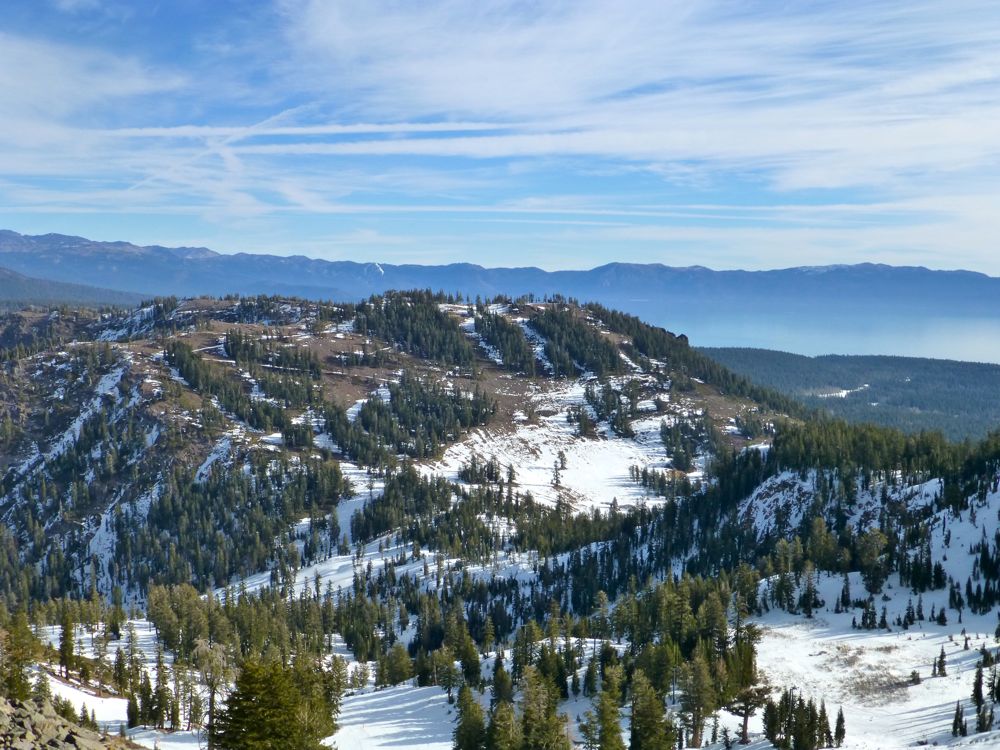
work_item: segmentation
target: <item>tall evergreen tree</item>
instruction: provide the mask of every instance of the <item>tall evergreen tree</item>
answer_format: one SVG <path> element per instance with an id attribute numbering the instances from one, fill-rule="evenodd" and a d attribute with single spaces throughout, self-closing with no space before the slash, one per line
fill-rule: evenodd
<path id="1" fill-rule="evenodd" d="M 474 697 L 468 685 L 463 684 L 459 691 L 457 703 L 458 718 L 454 733 L 454 750 L 480 750 L 485 746 L 486 734 L 486 728 L 482 709 Z"/>
<path id="2" fill-rule="evenodd" d="M 752 641 L 744 641 L 737 644 L 727 659 L 728 666 L 727 673 L 730 683 L 727 692 L 730 697 L 725 705 L 725 709 L 742 720 L 740 744 L 749 744 L 749 721 L 753 714 L 767 703 L 772 688 L 763 678 L 757 669 L 755 651 Z"/>
<path id="3" fill-rule="evenodd" d="M 513 682 L 503 663 L 503 659 L 498 654 L 495 660 L 492 687 L 491 703 L 495 707 L 498 703 L 503 702 L 513 703 L 514 697 L 514 687 Z"/>
<path id="4" fill-rule="evenodd" d="M 21 610 L 15 614 L 7 633 L 0 633 L 0 694 L 12 699 L 24 701 L 28 699 L 32 692 L 30 669 L 39 650 L 39 645 L 32 632 L 25 612 Z"/>
<path id="5" fill-rule="evenodd" d="M 956 737 L 963 733 L 962 729 L 964 722 L 964 711 L 959 700 L 957 701 L 953 718 L 951 734 Z"/>
<path id="6" fill-rule="evenodd" d="M 277 664 L 268 664 L 250 661 L 244 664 L 222 711 L 219 711 L 211 730 L 213 746 L 219 750 L 322 750 L 321 738 L 306 731 L 308 725 L 300 720 L 305 703 L 295 684 L 292 671 Z"/>
<path id="7" fill-rule="evenodd" d="M 689 744 L 693 746 L 701 746 L 706 718 L 715 711 L 717 698 L 708 664 L 699 647 L 694 657 L 684 668 L 682 675 L 681 711 L 685 726 L 689 734 Z"/>
<path id="8" fill-rule="evenodd" d="M 501 701 L 495 705 L 491 714 L 489 726 L 487 731 L 486 746 L 488 750 L 521 750 L 523 743 L 523 733 L 513 704 L 508 701 Z"/>
<path id="9" fill-rule="evenodd" d="M 655 750 L 673 747 L 675 740 L 672 726 L 666 716 L 663 699 L 655 690 L 642 669 L 635 669 L 632 685 L 632 707 L 629 750 Z"/>
<path id="10" fill-rule="evenodd" d="M 565 732 L 564 720 L 556 713 L 556 697 L 546 681 L 534 666 L 525 668 L 522 691 L 522 718 L 523 750 L 569 750 L 570 744 Z"/>
<path id="11" fill-rule="evenodd" d="M 61 625 L 59 648 L 59 662 L 62 669 L 64 677 L 68 678 L 70 673 L 74 667 L 76 658 L 75 653 L 75 625 L 70 614 L 69 607 L 64 606 Z"/>
<path id="12" fill-rule="evenodd" d="M 595 708 L 599 726 L 599 750 L 625 750 L 625 746 L 622 736 L 620 721 L 620 711 L 619 704 L 621 692 L 622 668 L 617 665 L 606 667 L 601 691 L 597 699 Z"/>
<path id="13" fill-rule="evenodd" d="M 837 748 L 841 747 L 846 737 L 846 730 L 845 719 L 842 707 L 837 710 L 838 712 L 834 733 L 834 741 Z"/>

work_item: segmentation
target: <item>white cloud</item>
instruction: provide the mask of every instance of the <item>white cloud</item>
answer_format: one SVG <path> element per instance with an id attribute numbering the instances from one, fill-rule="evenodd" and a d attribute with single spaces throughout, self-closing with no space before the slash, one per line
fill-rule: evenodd
<path id="1" fill-rule="evenodd" d="M 119 56 L 100 50 L 36 39 L 0 32 L 0 116 L 30 118 L 50 128 L 67 124 L 64 119 L 69 115 L 90 114 L 89 108 L 116 105 L 118 100 L 176 89 L 182 84 L 182 78 L 176 74 L 153 73 L 137 60 Z M 12 129 L 5 123 L 0 133 L 7 136 Z"/>
<path id="2" fill-rule="evenodd" d="M 384 117 L 459 116 L 503 122 L 530 120 L 537 125 L 527 132 L 411 139 L 247 145 L 249 153 L 460 157 L 471 159 L 568 155 L 658 162 L 705 161 L 709 169 L 768 169 L 775 186 L 784 189 L 879 186 L 978 167 L 1000 156 L 1000 129 L 983 127 L 1000 115 L 1000 39 L 974 18 L 998 20 L 996 7 L 977 2 L 957 3 L 945 14 L 937 2 L 776 6 L 765 2 L 741 6 L 711 2 L 675 4 L 586 2 L 533 5 L 506 2 L 348 3 L 308 0 L 294 5 L 292 28 L 304 68 L 319 86 L 337 85 L 358 111 Z"/>
<path id="3" fill-rule="evenodd" d="M 76 13 L 98 9 L 101 5 L 101 0 L 53 0 L 53 4 L 58 10 L 69 13 Z"/>

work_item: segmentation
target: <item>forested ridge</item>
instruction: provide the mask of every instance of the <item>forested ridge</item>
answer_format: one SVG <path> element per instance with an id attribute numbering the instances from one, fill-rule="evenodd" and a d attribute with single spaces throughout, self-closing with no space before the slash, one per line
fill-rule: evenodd
<path id="1" fill-rule="evenodd" d="M 957 444 L 938 434 L 855 424 L 815 413 L 718 365 L 678 336 L 613 310 L 563 299 L 470 300 L 424 291 L 391 293 L 356 306 L 265 298 L 186 303 L 157 301 L 147 314 L 108 321 L 128 333 L 116 342 L 79 342 L 64 353 L 23 351 L 6 355 L 3 443 L 9 454 L 0 513 L 0 626 L 30 658 L 0 656 L 6 694 L 24 695 L 26 669 L 41 656 L 73 678 L 110 688 L 129 701 L 129 724 L 174 728 L 205 724 L 217 748 L 233 747 L 262 697 L 307 718 L 298 742 L 308 748 L 331 733 L 348 692 L 408 683 L 441 687 L 456 702 L 456 748 L 569 748 L 570 736 L 593 748 L 620 747 L 623 717 L 632 748 L 699 746 L 712 739 L 719 712 L 738 718 L 743 740 L 754 716 L 774 746 L 809 750 L 839 744 L 850 731 L 833 706 L 767 682 L 757 656 L 761 633 L 754 620 L 774 609 L 810 618 L 823 607 L 852 613 L 861 632 L 943 624 L 1000 604 L 1000 531 L 950 551 L 931 541 L 970 515 L 993 516 L 1000 468 L 1000 433 Z M 588 446 L 641 446 L 653 459 L 619 467 L 622 499 L 587 506 L 566 479 L 583 468 L 564 454 Z M 512 435 L 550 434 L 559 426 L 554 463 L 542 483 L 528 466 L 489 453 Z M 890 579 L 918 596 L 943 592 L 948 606 L 894 616 L 880 601 Z M 24 623 L 58 629 L 64 642 L 81 627 L 90 632 L 88 657 L 70 643 L 47 653 Z M 146 670 L 126 620 L 142 613 L 155 628 L 156 663 Z M 56 387 L 82 407 L 47 427 L 41 406 Z M 452 471 L 448 452 L 478 430 L 497 439 L 475 443 Z M 818 589 L 820 576 L 844 578 L 842 596 L 822 602 Z M 581 695 L 593 703 L 581 721 L 568 722 L 561 707 Z M 784 506 L 774 499 L 790 483 L 806 488 L 806 499 Z M 970 573 L 959 578 L 947 556 L 969 555 Z M 989 681 L 976 710 L 988 713 L 997 695 Z M 342 638 L 352 659 L 329 658 L 336 638 Z M 930 487 L 927 504 L 916 503 L 914 487 Z"/>
<path id="2" fill-rule="evenodd" d="M 1000 412 L 995 395 L 1000 387 L 1000 365 L 935 359 L 881 356 L 842 356 L 834 355 L 811 357 L 760 349 L 714 348 L 701 350 L 706 355 L 755 382 L 775 389 L 824 412 L 854 422 L 870 422 L 913 432 L 937 429 L 953 440 L 980 439 L 995 429 L 1000 420 Z"/>

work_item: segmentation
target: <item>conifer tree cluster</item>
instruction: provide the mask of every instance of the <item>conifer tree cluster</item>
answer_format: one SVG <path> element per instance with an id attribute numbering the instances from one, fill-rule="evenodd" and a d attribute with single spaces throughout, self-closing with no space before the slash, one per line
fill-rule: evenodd
<path id="1" fill-rule="evenodd" d="M 765 736 L 780 750 L 816 750 L 823 748 L 840 747 L 846 735 L 846 726 L 842 709 L 838 710 L 834 729 L 831 729 L 830 722 L 825 703 L 821 701 L 818 707 L 812 697 L 807 700 L 800 695 L 796 696 L 793 689 L 785 689 L 777 701 L 768 700 L 764 707 L 763 719 Z"/>
<path id="2" fill-rule="evenodd" d="M 618 350 L 611 341 L 578 316 L 576 311 L 556 302 L 547 305 L 529 319 L 528 325 L 546 340 L 544 351 L 556 377 L 572 377 L 581 372 L 590 372 L 599 377 L 620 372 L 624 367 Z"/>
<path id="3" fill-rule="evenodd" d="M 469 340 L 452 317 L 440 309 L 440 304 L 457 300 L 428 291 L 412 291 L 408 292 L 390 292 L 380 297 L 373 297 L 366 303 L 356 308 L 355 329 L 358 333 L 375 336 L 395 344 L 404 351 L 417 356 L 464 368 L 471 367 L 476 355 Z"/>
<path id="4" fill-rule="evenodd" d="M 484 342 L 497 351 L 506 369 L 532 377 L 536 374 L 536 359 L 534 351 L 529 343 L 522 327 L 518 324 L 509 320 L 507 316 L 490 312 L 484 307 L 479 307 L 476 312 L 474 323 L 474 329 Z"/>

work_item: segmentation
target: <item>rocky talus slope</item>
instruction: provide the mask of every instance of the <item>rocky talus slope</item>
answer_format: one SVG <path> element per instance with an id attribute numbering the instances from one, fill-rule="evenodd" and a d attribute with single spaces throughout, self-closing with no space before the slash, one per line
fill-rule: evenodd
<path id="1" fill-rule="evenodd" d="M 20 702 L 0 700 L 0 748 L 15 750 L 32 750 L 36 748 L 49 748 L 53 750 L 106 750 L 112 748 L 136 747 L 121 738 L 106 738 L 98 733 L 70 723 L 56 713 L 49 702 L 38 703 L 33 701 Z"/>

